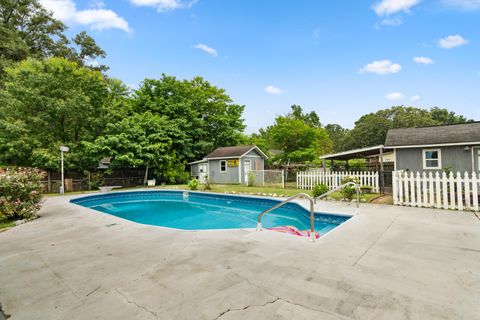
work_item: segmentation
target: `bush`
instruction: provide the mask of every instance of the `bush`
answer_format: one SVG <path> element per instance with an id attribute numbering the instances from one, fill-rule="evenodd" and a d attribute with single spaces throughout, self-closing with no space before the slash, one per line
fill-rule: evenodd
<path id="1" fill-rule="evenodd" d="M 340 191 L 343 197 L 347 200 L 351 201 L 356 193 L 356 189 L 353 185 L 349 185 L 344 187 L 340 190 Z M 357 183 L 358 184 L 360 182 L 358 178 L 352 177 L 346 177 L 342 179 L 341 183 L 344 184 L 351 182 Z"/>
<path id="2" fill-rule="evenodd" d="M 329 187 L 326 185 L 321 183 L 316 185 L 315 186 L 313 190 L 313 195 L 315 198 L 320 196 L 328 192 L 329 191 Z"/>
<path id="3" fill-rule="evenodd" d="M 203 185 L 203 190 L 208 191 L 206 190 L 211 190 L 210 178 L 209 180 L 208 176 L 206 176 L 205 179 L 205 183 Z"/>
<path id="4" fill-rule="evenodd" d="M 256 174 L 254 172 L 250 171 L 249 170 L 247 177 L 248 181 L 247 182 L 247 186 L 251 187 L 254 186 L 256 177 Z"/>
<path id="5" fill-rule="evenodd" d="M 361 186 L 360 189 L 363 194 L 371 194 L 373 189 L 373 187 L 372 186 L 364 185 L 365 186 Z"/>
<path id="6" fill-rule="evenodd" d="M 191 179 L 188 183 L 187 185 L 190 190 L 197 190 L 199 186 L 199 181 L 196 179 Z"/>
<path id="7" fill-rule="evenodd" d="M 42 194 L 43 188 L 41 181 L 45 176 L 45 172 L 32 168 L 8 168 L 4 169 L 0 169 L 0 218 L 3 216 L 9 220 L 28 219 L 34 218 L 41 206 Z"/>

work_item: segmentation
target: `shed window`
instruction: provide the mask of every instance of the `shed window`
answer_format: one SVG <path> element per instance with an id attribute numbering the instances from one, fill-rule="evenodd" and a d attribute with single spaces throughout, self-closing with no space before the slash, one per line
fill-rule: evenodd
<path id="1" fill-rule="evenodd" d="M 221 160 L 220 163 L 220 172 L 225 172 L 223 173 L 227 172 L 227 167 L 226 160 Z"/>
<path id="2" fill-rule="evenodd" d="M 423 152 L 423 169 L 441 169 L 441 150 L 439 149 L 424 149 Z"/>

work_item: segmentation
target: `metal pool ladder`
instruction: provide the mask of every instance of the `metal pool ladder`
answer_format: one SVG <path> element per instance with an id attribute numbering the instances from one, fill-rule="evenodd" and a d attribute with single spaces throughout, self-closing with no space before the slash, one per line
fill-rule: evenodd
<path id="1" fill-rule="evenodd" d="M 298 198 L 303 198 L 307 199 L 310 203 L 310 237 L 313 243 L 315 240 L 314 217 L 314 201 L 312 197 L 305 193 L 300 193 L 291 197 L 262 212 L 258 215 L 257 226 L 257 231 L 262 231 L 262 224 L 261 220 L 264 215 L 280 207 L 281 207 L 289 202 Z"/>

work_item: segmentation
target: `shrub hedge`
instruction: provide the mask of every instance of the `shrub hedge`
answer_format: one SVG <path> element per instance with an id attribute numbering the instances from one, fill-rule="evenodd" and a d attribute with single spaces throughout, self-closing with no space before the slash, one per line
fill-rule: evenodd
<path id="1" fill-rule="evenodd" d="M 41 182 L 46 173 L 36 168 L 20 168 L 0 168 L 0 218 L 4 217 L 9 220 L 28 219 L 34 218 L 41 206 L 42 194 L 43 188 Z"/>

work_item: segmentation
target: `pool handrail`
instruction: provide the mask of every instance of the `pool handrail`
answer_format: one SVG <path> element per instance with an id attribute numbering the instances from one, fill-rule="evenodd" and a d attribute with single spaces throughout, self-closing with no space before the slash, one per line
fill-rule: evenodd
<path id="1" fill-rule="evenodd" d="M 261 220 L 264 215 L 280 207 L 281 207 L 289 202 L 298 198 L 304 198 L 308 200 L 310 204 L 310 237 L 313 243 L 314 241 L 315 243 L 315 239 L 314 216 L 314 202 L 313 198 L 309 195 L 305 193 L 299 193 L 275 205 L 270 208 L 265 210 L 258 215 L 257 226 L 257 231 L 262 231 L 262 224 Z"/>
<path id="2" fill-rule="evenodd" d="M 356 193 L 356 206 L 357 210 L 359 208 L 360 196 L 360 185 L 354 182 L 348 182 L 346 183 L 341 185 L 319 196 L 314 198 L 314 202 L 315 204 L 317 200 L 324 198 L 333 193 L 347 186 L 351 185 L 355 187 Z"/>

